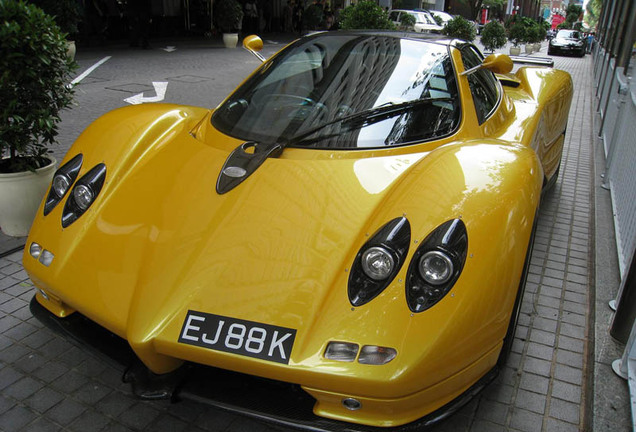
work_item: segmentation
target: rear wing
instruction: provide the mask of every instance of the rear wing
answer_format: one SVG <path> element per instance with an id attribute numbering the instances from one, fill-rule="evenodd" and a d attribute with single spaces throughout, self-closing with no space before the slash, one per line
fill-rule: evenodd
<path id="1" fill-rule="evenodd" d="M 518 56 L 509 56 L 514 63 L 519 64 L 533 65 L 538 66 L 553 67 L 554 63 L 553 59 L 549 57 L 540 57 Z"/>

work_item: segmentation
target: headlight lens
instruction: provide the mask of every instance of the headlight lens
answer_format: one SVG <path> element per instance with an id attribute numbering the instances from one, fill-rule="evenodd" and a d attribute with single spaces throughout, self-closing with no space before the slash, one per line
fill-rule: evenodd
<path id="1" fill-rule="evenodd" d="M 363 270 L 367 276 L 374 280 L 379 281 L 387 279 L 391 274 L 393 270 L 395 262 L 389 251 L 382 247 L 371 247 L 363 253 L 361 262 Z"/>
<path id="2" fill-rule="evenodd" d="M 394 279 L 405 261 L 409 249 L 411 229 L 409 221 L 404 217 L 399 217 L 390 221 L 380 228 L 360 249 L 355 258 L 351 268 L 348 283 L 348 297 L 352 306 L 362 306 L 378 296 Z"/>
<path id="3" fill-rule="evenodd" d="M 60 199 L 65 195 L 68 190 L 70 186 L 70 182 L 66 176 L 62 174 L 59 174 L 54 177 L 52 186 L 55 193 Z"/>
<path id="4" fill-rule="evenodd" d="M 451 277 L 453 273 L 453 264 L 451 258 L 445 253 L 438 251 L 429 251 L 423 255 L 420 259 L 418 268 L 421 276 L 427 282 L 433 285 L 440 285 L 446 283 Z"/>
<path id="5" fill-rule="evenodd" d="M 72 198 L 67 199 L 62 216 L 62 227 L 66 228 L 81 216 L 94 203 L 100 192 L 105 182 L 106 174 L 107 170 L 105 164 L 100 163 L 87 172 L 84 176 L 77 181 L 72 191 Z"/>
<path id="6" fill-rule="evenodd" d="M 44 210 L 43 212 L 44 216 L 48 215 L 57 205 L 61 201 L 77 178 L 82 165 L 83 159 L 82 154 L 78 154 L 57 170 L 54 175 L 51 187 L 45 201 Z"/>
<path id="7" fill-rule="evenodd" d="M 84 185 L 79 185 L 74 189 L 73 196 L 76 204 L 81 210 L 85 210 L 89 207 L 93 200 L 94 196 L 92 192 L 88 186 Z"/>
<path id="8" fill-rule="evenodd" d="M 426 237 L 414 254 L 407 273 L 406 286 L 406 299 L 410 310 L 417 313 L 422 312 L 433 306 L 448 294 L 461 274 L 467 255 L 468 239 L 466 227 L 461 219 L 453 219 L 445 222 L 439 226 Z"/>

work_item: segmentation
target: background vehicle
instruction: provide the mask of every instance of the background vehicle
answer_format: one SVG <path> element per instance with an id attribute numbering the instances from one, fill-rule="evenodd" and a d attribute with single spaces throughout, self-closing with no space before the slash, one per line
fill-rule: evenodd
<path id="1" fill-rule="evenodd" d="M 548 52 L 549 55 L 562 54 L 576 54 L 582 58 L 586 52 L 586 40 L 580 31 L 563 29 L 558 31 L 554 37 L 549 41 Z"/>
<path id="2" fill-rule="evenodd" d="M 425 11 L 403 10 L 391 10 L 389 13 L 389 17 L 396 26 L 400 26 L 400 16 L 404 14 L 412 15 L 416 20 L 413 31 L 420 33 L 440 33 L 443 28 L 443 26 L 438 25 L 431 15 Z"/>

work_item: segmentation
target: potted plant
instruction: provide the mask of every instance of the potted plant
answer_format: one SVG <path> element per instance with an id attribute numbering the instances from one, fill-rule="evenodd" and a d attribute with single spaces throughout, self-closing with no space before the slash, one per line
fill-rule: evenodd
<path id="1" fill-rule="evenodd" d="M 314 4 L 310 4 L 305 10 L 303 14 L 303 28 L 312 31 L 320 30 L 323 25 L 323 10 L 318 6 Z"/>
<path id="2" fill-rule="evenodd" d="M 47 14 L 52 16 L 62 32 L 66 34 L 67 42 L 67 53 L 70 58 L 74 60 L 76 49 L 75 38 L 78 34 L 78 23 L 81 19 L 81 12 L 79 4 L 77 0 L 30 0 L 31 3 L 39 7 Z"/>
<path id="3" fill-rule="evenodd" d="M 519 45 L 525 40 L 526 36 L 526 29 L 524 25 L 520 22 L 512 22 L 508 29 L 508 39 L 513 45 L 510 49 L 510 55 L 519 55 L 521 51 Z"/>
<path id="4" fill-rule="evenodd" d="M 484 26 L 481 33 L 481 42 L 484 46 L 487 51 L 495 52 L 493 51 L 506 45 L 507 39 L 505 29 L 501 24 L 496 21 L 491 21 Z"/>
<path id="5" fill-rule="evenodd" d="M 477 33 L 474 25 L 470 22 L 464 18 L 460 16 L 455 16 L 454 18 L 448 21 L 442 31 L 443 34 L 451 37 L 465 40 L 471 42 L 475 39 Z"/>
<path id="6" fill-rule="evenodd" d="M 236 48 L 238 41 L 238 31 L 240 30 L 243 17 L 243 11 L 241 5 L 235 0 L 219 0 L 216 6 L 216 14 L 219 26 L 223 34 L 223 39 L 224 43 L 227 48 Z"/>
<path id="7" fill-rule="evenodd" d="M 416 20 L 414 16 L 408 13 L 402 13 L 400 14 L 399 23 L 400 21 L 399 29 L 405 31 L 412 31 L 414 28 L 415 23 L 416 25 Z"/>
<path id="8" fill-rule="evenodd" d="M 57 132 L 57 125 L 60 121 L 59 111 L 71 104 L 73 91 L 66 83 L 76 64 L 66 56 L 66 38 L 51 16 L 44 13 L 40 8 L 22 1 L 0 1 L 0 60 L 0 160 L 0 228 L 6 235 L 23 236 L 27 234 L 36 212 L 55 171 L 55 159 L 49 155 L 48 146 L 54 143 Z"/>
<path id="9" fill-rule="evenodd" d="M 340 29 L 395 29 L 393 22 L 389 19 L 387 12 L 381 7 L 373 1 L 367 0 L 360 0 L 357 4 L 349 6 L 342 11 L 340 15 Z"/>

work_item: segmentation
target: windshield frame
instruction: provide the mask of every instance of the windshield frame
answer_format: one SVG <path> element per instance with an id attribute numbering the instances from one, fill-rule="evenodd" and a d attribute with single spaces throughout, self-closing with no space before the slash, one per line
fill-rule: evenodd
<path id="1" fill-rule="evenodd" d="M 445 59 L 448 63 L 448 72 L 447 77 L 452 77 L 454 89 L 457 100 L 457 104 L 455 108 L 458 112 L 453 125 L 448 131 L 440 134 L 392 144 L 365 146 L 349 146 L 345 147 L 337 146 L 319 146 L 321 139 L 311 140 L 316 142 L 316 145 L 303 145 L 301 140 L 298 144 L 294 143 L 294 136 L 286 137 L 279 136 L 274 142 L 283 143 L 288 140 L 288 147 L 316 150 L 339 151 L 367 151 L 388 150 L 402 147 L 443 140 L 457 133 L 463 123 L 464 113 L 464 102 L 461 97 L 462 91 L 456 63 L 452 53 L 453 45 L 446 39 L 435 37 L 423 37 L 419 35 L 406 35 L 402 32 L 380 31 L 355 31 L 353 32 L 337 32 L 341 34 L 356 36 L 370 36 L 391 37 L 401 40 L 413 41 L 419 43 L 428 43 L 436 45 L 445 50 Z M 276 66 L 277 62 L 282 62 L 286 60 L 288 54 L 292 55 L 294 49 L 309 42 L 307 38 L 315 39 L 322 36 L 318 34 L 304 37 L 290 44 L 267 61 L 258 69 L 221 104 L 217 108 L 212 114 L 210 121 L 213 127 L 226 135 L 242 140 L 249 141 L 254 139 L 229 130 L 215 122 L 215 116 L 225 104 L 232 100 L 232 96 L 239 92 L 244 87 L 254 87 L 254 83 L 262 79 L 262 74 L 271 68 Z M 409 100 L 412 102 L 422 98 Z M 330 138 L 326 135 L 324 140 Z M 346 133 L 350 131 L 342 131 Z"/>

